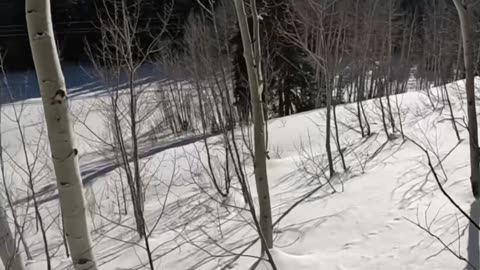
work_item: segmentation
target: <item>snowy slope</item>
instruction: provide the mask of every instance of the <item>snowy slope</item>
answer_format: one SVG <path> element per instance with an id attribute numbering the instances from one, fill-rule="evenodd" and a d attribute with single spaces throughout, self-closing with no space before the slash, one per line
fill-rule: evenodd
<path id="1" fill-rule="evenodd" d="M 356 104 L 338 106 L 337 111 L 342 146 L 345 150 L 348 172 L 343 172 L 340 160 L 336 157 L 336 168 L 339 173 L 332 181 L 336 192 L 323 179 L 306 172 L 319 172 L 312 160 L 326 167 L 324 126 L 325 110 L 320 110 L 269 121 L 270 160 L 268 161 L 274 221 L 306 194 L 323 185 L 320 189 L 291 211 L 275 228 L 275 247 L 273 254 L 280 270 L 359 269 L 463 269 L 466 265 L 449 252 L 437 241 L 408 220 L 427 226 L 456 252 L 468 258 L 468 222 L 448 202 L 438 188 L 428 168 L 425 155 L 411 142 L 402 140 L 399 132 L 395 134 L 396 138 L 388 141 L 383 131 L 377 99 L 365 103 L 373 133 L 369 138 L 361 138 L 354 113 Z M 157 224 L 151 236 L 151 244 L 154 249 L 156 269 L 248 269 L 257 259 L 248 256 L 258 256 L 259 242 L 255 244 L 229 266 L 222 268 L 257 237 L 249 222 L 249 213 L 233 208 L 226 209 L 209 196 L 219 199 L 206 178 L 197 185 L 191 182 L 192 172 L 199 175 L 203 173 L 198 166 L 192 166 L 192 160 L 204 146 L 201 141 L 179 147 L 166 149 L 144 158 L 145 170 L 149 171 L 146 216 L 150 228 Z M 441 159 L 445 173 L 437 165 L 437 171 L 446 189 L 465 211 L 470 212 L 471 195 L 469 180 L 467 131 L 459 125 L 462 142 L 458 143 L 450 121 L 449 107 L 438 104 L 437 109 L 433 109 L 425 93 L 410 92 L 392 98 L 392 105 L 398 100 L 405 134 L 431 150 L 434 162 L 438 162 L 436 155 Z M 119 178 L 115 170 L 106 171 L 94 178 L 87 186 L 94 250 L 102 270 L 147 269 L 145 252 L 139 245 L 143 244 L 128 227 L 134 225 L 131 215 L 119 216 L 116 209 L 114 185 Z M 69 269 L 69 261 L 64 255 L 58 221 L 58 206 L 53 199 L 42 204 L 42 211 L 48 224 L 52 224 L 49 230 L 49 240 L 55 269 Z M 83 171 L 104 166 L 102 161 L 109 158 L 108 152 L 96 151 L 91 135 L 82 124 L 76 124 Z M 100 134 L 106 136 L 106 128 L 101 119 L 102 110 L 95 110 L 95 97 L 72 98 L 72 112 Z M 23 107 L 22 124 L 26 126 L 28 141 L 38 139 L 43 121 L 40 101 L 28 100 Z M 3 145 L 10 156 L 10 160 L 22 162 L 18 134 L 14 123 L 6 117 L 2 122 Z M 30 270 L 45 269 L 45 265 L 40 235 L 35 230 L 35 221 L 28 221 L 25 229 L 35 259 L 29 265 Z M 456 117 L 462 125 L 466 104 L 463 95 L 463 82 L 447 85 Z M 27 195 L 22 183 L 21 173 L 11 178 L 16 188 L 10 187 L 19 199 Z M 227 203 L 242 207 L 242 199 L 237 189 Z M 38 183 L 39 188 L 54 183 L 51 172 Z M 11 116 L 16 104 L 3 106 L 4 115 Z M 253 180 L 251 161 L 247 163 L 248 176 Z M 439 89 L 431 89 L 432 96 L 440 98 Z M 221 139 L 213 137 L 208 140 L 213 145 Z M 478 239 L 471 239 L 478 250 Z M 146 150 L 159 145 L 145 145 Z M 257 269 L 268 269 L 264 263 Z M 209 191 L 209 195 L 202 191 L 199 186 Z M 28 216 L 35 219 L 30 208 Z M 395 116 L 397 127 L 399 117 L 398 112 Z M 26 212 L 23 203 L 19 208 Z M 46 198 L 54 194 L 42 194 Z"/>

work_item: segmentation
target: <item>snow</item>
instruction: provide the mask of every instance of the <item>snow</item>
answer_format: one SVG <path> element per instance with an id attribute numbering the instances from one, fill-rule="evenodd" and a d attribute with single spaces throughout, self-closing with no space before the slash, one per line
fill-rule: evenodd
<path id="1" fill-rule="evenodd" d="M 273 213 L 275 221 L 291 206 L 315 189 L 320 189 L 296 207 L 275 226 L 273 255 L 279 270 L 357 269 L 463 269 L 466 264 L 444 249 L 441 243 L 409 221 L 428 227 L 456 252 L 468 257 L 468 222 L 448 201 L 440 191 L 428 167 L 425 154 L 412 142 L 402 140 L 399 131 L 390 142 L 384 134 L 378 107 L 378 99 L 365 102 L 373 134 L 366 139 L 360 136 L 356 118 L 351 112 L 357 108 L 355 104 L 337 106 L 337 112 L 342 146 L 345 150 L 348 172 L 343 172 L 337 151 L 334 152 L 337 173 L 332 180 L 332 188 L 327 184 L 316 164 L 326 166 L 324 121 L 326 113 L 323 109 L 268 121 L 270 157 L 268 164 Z M 193 163 L 198 160 L 198 152 L 204 159 L 203 142 L 194 140 L 187 144 L 164 149 L 160 146 L 171 143 L 172 137 L 153 145 L 144 145 L 144 149 L 161 147 L 143 159 L 149 183 L 145 213 L 149 229 L 159 221 L 149 240 L 154 252 L 156 269 L 224 269 L 247 270 L 257 259 L 260 248 L 258 241 L 230 266 L 225 265 L 257 238 L 250 224 L 250 213 L 234 208 L 225 208 L 201 168 Z M 470 191 L 468 157 L 468 133 L 462 126 L 466 110 L 463 81 L 447 85 L 462 139 L 458 144 L 450 119 L 448 108 L 439 101 L 441 88 L 430 89 L 438 108 L 432 108 L 425 92 L 413 91 L 390 98 L 393 105 L 398 98 L 405 135 L 429 149 L 437 171 L 446 190 L 466 212 L 470 213 L 473 199 Z M 118 182 L 118 172 L 113 169 L 99 174 L 85 187 L 95 253 L 101 270 L 148 269 L 147 260 L 143 244 L 128 227 L 134 226 L 132 215 L 118 216 L 113 185 Z M 16 188 L 8 187 L 18 199 L 27 194 L 20 174 L 11 161 L 22 162 L 22 152 L 15 123 L 5 117 L 2 122 L 3 146 L 10 156 L 7 162 L 14 173 L 11 179 Z M 3 115 L 12 117 L 14 108 L 23 105 L 22 121 L 29 141 L 34 142 L 40 138 L 45 145 L 46 135 L 40 133 L 43 123 L 40 99 L 31 99 L 3 106 Z M 41 205 L 46 224 L 52 224 L 48 233 L 54 269 L 68 269 L 70 261 L 65 257 L 57 219 L 58 207 L 55 199 Z M 72 113 L 104 137 L 107 133 L 97 97 L 79 95 L 71 100 Z M 83 170 L 98 170 L 107 165 L 109 156 L 96 148 L 98 144 L 91 143 L 92 136 L 81 123 L 75 125 Z M 40 235 L 35 229 L 35 222 L 30 220 L 26 227 L 26 236 L 35 259 L 28 266 L 30 270 L 46 269 Z M 225 204 L 244 206 L 242 195 L 235 188 Z M 52 172 L 37 182 L 38 190 L 54 183 Z M 252 190 L 256 195 L 251 161 L 246 161 L 246 168 Z M 214 137 L 207 139 L 212 146 L 222 138 Z M 199 175 L 199 183 L 195 184 L 191 181 L 192 175 Z M 257 269 L 271 269 L 263 261 Z M 478 250 L 478 237 L 470 240 Z M 398 127 L 399 116 L 395 107 L 395 118 Z M 44 162 L 48 165 L 48 154 L 44 152 Z M 443 169 L 439 166 L 437 156 L 442 160 Z M 31 209 L 27 216 L 34 219 Z M 208 190 L 208 195 L 198 187 Z M 41 196 L 52 196 L 52 192 Z"/>

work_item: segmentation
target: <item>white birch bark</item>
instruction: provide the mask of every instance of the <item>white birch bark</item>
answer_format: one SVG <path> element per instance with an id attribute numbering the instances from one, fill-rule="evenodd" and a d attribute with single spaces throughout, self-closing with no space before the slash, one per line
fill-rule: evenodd
<path id="1" fill-rule="evenodd" d="M 75 270 L 97 270 L 92 250 L 86 216 L 82 181 L 78 161 L 78 151 L 74 145 L 72 125 L 70 121 L 65 81 L 61 68 L 54 36 L 51 15 L 50 0 L 26 0 L 26 15 L 29 39 L 39 85 L 43 103 L 53 163 L 57 181 L 60 203 L 64 216 L 65 232 Z"/>
<path id="2" fill-rule="evenodd" d="M 258 26 L 258 15 L 256 11 L 255 1 L 251 1 L 254 39 L 253 42 L 250 34 L 245 7 L 242 0 L 235 0 L 235 6 L 242 38 L 242 42 L 244 49 L 244 57 L 246 62 L 248 77 L 251 99 L 252 113 L 254 125 L 254 170 L 260 210 L 260 216 L 259 221 L 262 233 L 265 240 L 266 248 L 273 248 L 271 207 L 268 182 L 266 160 L 266 144 L 264 116 L 261 97 L 263 90 L 263 82 L 261 74 L 260 44 Z"/>
<path id="3" fill-rule="evenodd" d="M 20 254 L 19 253 L 15 243 L 15 239 L 12 234 L 8 221 L 6 210 L 0 205 L 0 256 L 4 266 L 5 270 L 25 270 L 24 263 Z"/>

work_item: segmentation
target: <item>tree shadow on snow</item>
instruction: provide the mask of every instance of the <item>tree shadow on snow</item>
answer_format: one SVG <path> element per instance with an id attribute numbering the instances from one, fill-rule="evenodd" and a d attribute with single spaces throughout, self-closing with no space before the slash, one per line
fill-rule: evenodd
<path id="1" fill-rule="evenodd" d="M 81 164 L 81 173 L 84 186 L 91 185 L 97 179 L 117 169 L 122 164 L 118 164 L 113 158 L 106 158 L 99 161 L 96 161 L 92 164 Z M 204 135 L 195 135 L 190 137 L 178 139 L 165 144 L 156 145 L 142 148 L 140 155 L 140 159 L 146 158 L 164 151 L 174 148 L 180 147 L 194 143 L 203 139 Z M 41 204 L 49 202 L 58 198 L 58 194 L 56 191 L 56 184 L 53 183 L 46 186 L 37 192 L 35 194 L 41 198 L 37 203 Z M 32 200 L 31 196 L 19 199 L 14 202 L 14 205 L 22 204 Z M 206 135 L 210 137 L 215 135 Z"/>

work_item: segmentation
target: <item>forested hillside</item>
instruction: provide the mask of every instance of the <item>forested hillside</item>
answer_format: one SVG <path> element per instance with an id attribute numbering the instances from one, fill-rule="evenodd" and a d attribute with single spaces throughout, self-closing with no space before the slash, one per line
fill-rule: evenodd
<path id="1" fill-rule="evenodd" d="M 480 269 L 480 158 L 477 111 L 480 64 L 480 6 L 476 0 L 119 0 L 42 0 L 0 1 L 0 270 L 137 270 L 141 269 L 260 270 Z"/>

